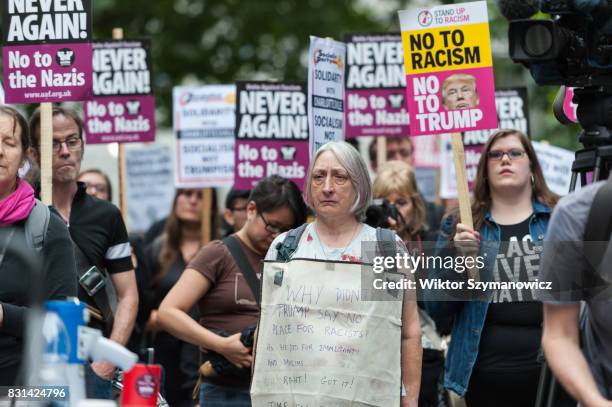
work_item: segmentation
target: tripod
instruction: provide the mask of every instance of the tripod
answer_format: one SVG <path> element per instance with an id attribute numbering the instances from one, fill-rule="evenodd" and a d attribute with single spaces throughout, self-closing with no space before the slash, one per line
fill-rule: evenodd
<path id="1" fill-rule="evenodd" d="M 584 129 L 579 138 L 584 147 L 575 153 L 575 159 L 572 165 L 572 173 L 569 190 L 570 193 L 575 191 L 578 178 L 580 176 L 581 186 L 585 186 L 589 183 L 588 174 L 592 173 L 592 182 L 608 179 L 612 165 L 612 133 L 609 127 L 593 124 L 593 120 L 600 122 L 606 122 L 603 117 L 597 117 L 598 112 L 605 114 L 608 109 L 612 109 L 612 105 L 609 104 L 612 99 L 608 94 L 599 90 L 583 89 L 575 93 L 579 96 L 589 96 L 590 100 L 580 105 L 577 112 L 580 123 Z M 576 402 L 559 384 L 545 360 L 543 360 L 539 382 L 535 407 L 563 407 L 576 406 Z M 581 313 L 581 319 L 585 316 L 583 307 Z"/>

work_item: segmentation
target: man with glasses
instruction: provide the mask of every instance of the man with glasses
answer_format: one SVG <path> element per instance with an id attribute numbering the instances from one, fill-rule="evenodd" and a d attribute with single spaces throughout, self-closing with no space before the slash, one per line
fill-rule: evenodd
<path id="1" fill-rule="evenodd" d="M 224 236 L 228 236 L 240 230 L 244 225 L 246 221 L 246 209 L 250 192 L 250 190 L 243 190 L 232 188 L 228 193 L 225 200 L 225 209 L 223 213 L 224 227 L 225 231 Z"/>
<path id="2" fill-rule="evenodd" d="M 125 225 L 118 209 L 109 202 L 96 199 L 87 194 L 85 184 L 77 181 L 84 153 L 83 130 L 83 122 L 74 110 L 54 105 L 52 114 L 53 136 L 52 174 L 53 190 L 52 200 L 54 206 L 68 226 L 75 248 L 79 281 L 79 299 L 88 305 L 92 315 L 90 326 L 103 330 L 113 340 L 123 345 L 127 343 L 133 328 L 138 306 L 138 295 L 136 281 L 131 259 L 131 250 Z M 103 398 L 111 398 L 111 380 L 114 376 L 115 366 L 106 362 L 94 362 L 87 371 L 86 378 L 88 397 Z M 40 132 L 40 111 L 36 110 L 30 121 L 34 149 L 39 150 Z M 113 309 L 110 298 L 100 281 L 113 285 L 116 292 L 117 308 Z"/>

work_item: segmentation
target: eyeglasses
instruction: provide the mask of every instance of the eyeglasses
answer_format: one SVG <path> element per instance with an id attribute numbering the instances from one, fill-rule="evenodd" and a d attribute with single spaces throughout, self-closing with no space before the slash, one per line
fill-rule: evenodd
<path id="1" fill-rule="evenodd" d="M 64 140 L 53 140 L 52 145 L 52 149 L 53 153 L 58 154 L 61 149 L 62 144 L 65 144 L 69 151 L 77 151 L 81 149 L 82 145 L 82 140 L 78 137 L 70 137 Z"/>
<path id="2" fill-rule="evenodd" d="M 487 153 L 488 159 L 495 161 L 501 161 L 506 154 L 510 160 L 517 160 L 525 156 L 526 152 L 522 150 L 518 149 L 512 149 L 508 151 L 496 150 L 492 150 Z"/>
<path id="3" fill-rule="evenodd" d="M 332 184 L 339 186 L 345 185 L 349 178 L 348 174 L 338 173 L 332 173 L 331 176 Z M 317 186 L 322 186 L 325 182 L 327 178 L 328 173 L 315 173 L 312 178 L 312 183 Z"/>
<path id="4" fill-rule="evenodd" d="M 264 223 L 266 231 L 267 231 L 272 234 L 279 234 L 287 231 L 290 228 L 284 227 L 280 227 L 272 225 L 268 222 L 267 222 L 262 213 L 258 213 Z"/>

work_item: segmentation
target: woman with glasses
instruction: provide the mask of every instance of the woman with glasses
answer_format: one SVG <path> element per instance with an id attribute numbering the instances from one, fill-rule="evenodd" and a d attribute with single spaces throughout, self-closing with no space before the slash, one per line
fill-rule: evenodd
<path id="1" fill-rule="evenodd" d="M 100 170 L 95 168 L 91 168 L 80 173 L 77 180 L 86 184 L 86 192 L 102 200 L 112 202 L 112 186 L 109 178 L 107 174 Z"/>
<path id="2" fill-rule="evenodd" d="M 492 135 L 484 147 L 478 166 L 472 206 L 474 230 L 459 222 L 457 213 L 451 214 L 443 222 L 437 245 L 438 255 L 447 255 L 480 257 L 485 267 L 477 270 L 479 280 L 503 283 L 522 281 L 535 281 L 538 277 L 540 251 L 552 210 L 559 198 L 547 188 L 539 162 L 529 139 L 517 130 L 499 130 Z M 538 360 L 541 338 L 542 306 L 530 289 L 502 289 L 489 291 L 470 301 L 441 301 L 441 295 L 452 295 L 458 292 L 426 291 L 426 309 L 433 318 L 454 316 L 455 320 L 445 366 L 445 387 L 465 397 L 468 407 L 492 406 L 532 407 L 535 402 L 541 365 Z M 431 278 L 450 279 L 467 281 L 467 272 L 456 269 L 436 269 L 431 272 Z M 454 248 L 446 247 L 452 238 Z"/>
<path id="3" fill-rule="evenodd" d="M 294 183 L 278 176 L 270 176 L 260 181 L 251 192 L 246 207 L 246 222 L 241 230 L 222 241 L 214 241 L 201 248 L 189 263 L 179 279 L 162 302 L 158 314 L 159 326 L 177 337 L 200 347 L 202 352 L 200 361 L 204 363 L 201 369 L 200 406 L 250 406 L 249 386 L 250 382 L 251 350 L 241 340 L 243 330 L 254 327 L 258 319 L 260 308 L 250 284 L 251 276 L 257 279 L 263 268 L 262 260 L 272 241 L 279 233 L 302 224 L 305 220 L 306 208 L 298 188 Z M 219 354 L 230 365 L 239 368 L 239 373 L 211 366 L 211 360 L 219 361 Z M 188 315 L 189 310 L 197 304 L 200 315 L 199 324 Z M 238 250 L 246 264 L 240 264 L 229 250 Z"/>
<path id="4" fill-rule="evenodd" d="M 313 157 L 308 174 L 306 192 L 306 201 L 315 213 L 315 221 L 307 226 L 301 236 L 296 249 L 289 258 L 312 259 L 353 262 L 367 261 L 367 254 L 362 253 L 362 242 L 377 242 L 377 230 L 363 223 L 365 212 L 370 203 L 372 194 L 372 186 L 366 164 L 356 149 L 346 142 L 329 142 L 320 148 Z M 402 381 L 406 396 L 401 398 L 402 406 L 416 406 L 418 401 L 422 352 L 420 340 L 420 329 L 416 302 L 405 300 L 402 317 L 401 359 Z M 276 239 L 266 256 L 268 260 L 279 260 L 278 246 L 287 236 L 283 234 Z M 381 349 L 361 349 L 373 353 L 371 357 L 375 360 L 374 352 L 380 352 L 385 345 L 381 344 Z M 399 238 L 395 235 L 399 251 L 403 246 Z"/>

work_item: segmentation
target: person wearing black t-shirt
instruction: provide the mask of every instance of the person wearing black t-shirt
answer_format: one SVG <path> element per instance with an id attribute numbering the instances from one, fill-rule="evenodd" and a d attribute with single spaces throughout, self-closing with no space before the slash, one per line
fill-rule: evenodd
<path id="1" fill-rule="evenodd" d="M 482 278 L 502 282 L 533 281 L 538 278 L 540 251 L 552 209 L 559 198 L 547 188 L 537 157 L 529 139 L 521 132 L 514 130 L 499 130 L 492 135 L 484 147 L 478 166 L 472 206 L 474 230 L 459 222 L 457 214 L 448 216 L 443 222 L 437 246 L 437 254 L 442 254 L 449 238 L 453 238 L 458 255 L 482 256 L 487 267 L 479 272 Z M 435 301 L 433 291 L 425 291 L 426 308 L 434 320 L 451 316 L 455 318 L 445 365 L 445 387 L 464 397 L 468 407 L 534 407 L 539 380 L 540 366 L 537 357 L 540 346 L 542 314 L 542 304 L 535 301 L 533 292 L 526 290 L 506 290 L 502 289 L 491 293 L 489 300 L 455 301 Z M 437 269 L 432 271 L 432 278 L 454 279 L 466 277 L 452 269 Z"/>
<path id="2" fill-rule="evenodd" d="M 514 401 L 516 406 L 532 406 L 536 397 L 541 366 L 537 359 L 541 342 L 542 326 L 542 303 L 535 300 L 531 290 L 524 289 L 508 290 L 503 289 L 494 292 L 487 313 L 480 340 L 477 360 L 472 373 L 467 396 L 470 406 L 486 406 L 496 396 L 521 388 L 514 397 L 520 398 Z M 499 224 L 501 240 L 498 254 L 493 267 L 494 281 L 506 282 L 533 281 L 538 277 L 540 255 L 533 243 L 529 230 L 530 216 L 520 223 L 509 225 Z"/>
<path id="3" fill-rule="evenodd" d="M 76 251 L 80 250 L 87 263 L 87 268 L 95 265 L 100 269 L 106 269 L 110 276 L 109 281 L 116 289 L 117 303 L 109 338 L 125 346 L 131 335 L 138 307 L 138 291 L 131 258 L 131 250 L 125 225 L 119 209 L 109 202 L 100 200 L 87 194 L 85 184 L 76 182 L 84 152 L 83 131 L 83 122 L 74 110 L 54 105 L 52 112 L 53 139 L 52 171 L 53 189 L 53 204 L 67 225 Z M 86 376 L 89 398 L 111 398 L 111 380 L 114 375 L 115 367 L 107 362 L 93 362 Z M 33 137 L 33 147 L 38 148 L 40 136 L 40 111 L 36 110 L 30 121 Z M 95 298 L 90 297 L 80 285 L 79 290 L 79 299 L 94 308 L 100 307 Z M 97 328 L 103 328 L 102 324 L 98 323 Z"/>

